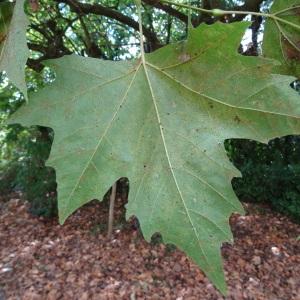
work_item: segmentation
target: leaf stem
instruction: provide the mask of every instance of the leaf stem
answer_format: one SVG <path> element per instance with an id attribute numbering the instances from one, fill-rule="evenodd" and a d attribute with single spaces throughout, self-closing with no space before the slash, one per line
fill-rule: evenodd
<path id="1" fill-rule="evenodd" d="M 144 43 L 143 29 L 142 22 L 141 4 L 140 0 L 137 0 L 135 1 L 136 3 L 138 15 L 139 31 L 140 46 L 141 56 L 141 58 L 142 62 L 145 67 L 146 62 L 145 61 Z"/>
<path id="2" fill-rule="evenodd" d="M 173 5 L 189 9 L 191 9 L 202 12 L 210 14 L 215 14 L 217 11 L 219 15 L 234 14 L 241 14 L 246 15 L 250 14 L 252 15 L 263 16 L 267 17 L 271 15 L 270 14 L 264 13 L 255 12 L 243 11 L 233 11 L 217 9 L 206 9 L 199 7 L 192 6 L 187 4 L 179 3 L 174 2 L 169 0 L 161 0 L 161 2 L 164 2 Z"/>
<path id="3" fill-rule="evenodd" d="M 273 14 L 257 12 L 245 11 L 233 11 L 229 10 L 211 9 L 206 9 L 199 7 L 195 7 L 187 4 L 179 3 L 174 2 L 169 0 L 161 0 L 161 2 L 168 3 L 168 4 L 177 6 L 189 9 L 193 9 L 193 10 L 202 12 L 214 15 L 216 14 L 219 15 L 238 14 L 243 15 L 249 15 L 260 16 L 268 18 L 270 18 L 279 22 L 284 23 L 299 30 L 300 30 L 300 25 L 295 24 L 279 17 L 277 16 L 278 14 L 284 12 L 282 11 Z"/>

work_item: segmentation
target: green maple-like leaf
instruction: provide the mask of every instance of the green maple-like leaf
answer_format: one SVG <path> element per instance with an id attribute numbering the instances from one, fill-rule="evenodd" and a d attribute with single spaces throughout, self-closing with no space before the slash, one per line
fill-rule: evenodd
<path id="1" fill-rule="evenodd" d="M 300 132 L 300 100 L 297 93 L 288 86 L 293 77 L 271 74 L 274 64 L 272 60 L 242 56 L 237 53 L 237 48 L 248 23 L 204 25 L 197 29 L 192 30 L 188 41 L 165 47 L 145 57 L 145 61 L 141 60 L 114 62 L 76 56 L 69 56 L 49 62 L 58 75 L 54 84 L 33 95 L 29 104 L 22 107 L 13 117 L 11 121 L 27 125 L 41 125 L 53 128 L 55 133 L 54 143 L 48 165 L 56 169 L 58 186 L 59 214 L 61 223 L 75 210 L 92 199 L 101 198 L 113 183 L 120 177 L 129 177 L 130 190 L 126 216 L 137 215 L 145 237 L 148 241 L 154 232 L 160 232 L 167 243 L 173 243 L 183 250 L 194 260 L 221 291 L 225 292 L 226 288 L 222 267 L 220 247 L 224 241 L 233 241 L 228 220 L 233 212 L 244 212 L 231 187 L 231 178 L 239 174 L 227 159 L 223 144 L 224 140 L 230 138 L 244 138 L 265 141 L 278 136 Z"/>
<path id="2" fill-rule="evenodd" d="M 0 71 L 6 71 L 8 77 L 24 95 L 27 99 L 27 89 L 25 79 L 25 66 L 29 53 L 26 37 L 26 30 L 28 23 L 28 21 L 24 11 L 24 0 L 18 0 L 15 5 L 9 2 L 4 2 L 0 3 Z"/>
<path id="3" fill-rule="evenodd" d="M 296 28 L 272 18 L 268 18 L 266 24 L 266 28 L 264 33 L 263 50 L 265 56 L 278 60 L 283 64 L 276 69 L 283 74 L 289 74 L 300 78 L 300 29 Z M 275 0 L 271 9 L 271 13 L 284 20 L 292 23 L 300 25 L 300 0 Z"/>

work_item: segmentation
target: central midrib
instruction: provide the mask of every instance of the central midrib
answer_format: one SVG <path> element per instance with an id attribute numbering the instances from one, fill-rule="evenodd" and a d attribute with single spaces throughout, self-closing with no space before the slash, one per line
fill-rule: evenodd
<path id="1" fill-rule="evenodd" d="M 145 60 L 141 60 L 144 68 L 145 74 L 153 102 L 153 103 L 155 109 L 157 120 L 159 125 L 160 133 L 164 148 L 170 170 L 178 193 L 182 202 L 190 223 L 192 227 L 194 233 L 197 239 L 200 250 L 202 253 L 208 266 L 210 265 L 207 257 L 205 253 L 202 248 L 199 236 L 191 217 L 183 196 L 179 187 L 173 168 L 168 150 L 166 143 L 160 116 L 157 103 L 155 97 L 154 93 L 149 76 L 147 69 L 147 64 L 150 68 L 153 65 L 148 65 Z M 157 71 L 155 67 L 153 69 Z"/>

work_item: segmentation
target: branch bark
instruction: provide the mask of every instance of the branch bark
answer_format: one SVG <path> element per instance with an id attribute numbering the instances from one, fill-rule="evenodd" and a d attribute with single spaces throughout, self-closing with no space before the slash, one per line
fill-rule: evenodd
<path id="1" fill-rule="evenodd" d="M 188 22 L 188 16 L 181 12 L 175 9 L 168 5 L 161 3 L 157 0 L 143 0 L 144 3 L 154 7 L 162 10 L 168 14 L 173 16 L 177 18 L 183 22 L 187 24 Z"/>

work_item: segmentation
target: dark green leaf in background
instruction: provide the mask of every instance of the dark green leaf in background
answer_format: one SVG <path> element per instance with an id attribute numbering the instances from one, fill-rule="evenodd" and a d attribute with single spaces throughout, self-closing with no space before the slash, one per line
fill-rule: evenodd
<path id="1" fill-rule="evenodd" d="M 5 71 L 12 82 L 24 95 L 27 99 L 27 89 L 25 79 L 25 66 L 29 53 L 28 46 L 27 48 L 26 32 L 28 21 L 24 11 L 24 0 L 18 0 L 13 8 L 12 3 L 4 2 L 0 2 L 0 71 Z"/>

